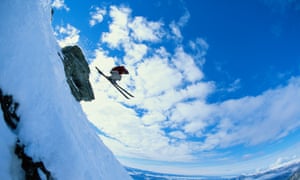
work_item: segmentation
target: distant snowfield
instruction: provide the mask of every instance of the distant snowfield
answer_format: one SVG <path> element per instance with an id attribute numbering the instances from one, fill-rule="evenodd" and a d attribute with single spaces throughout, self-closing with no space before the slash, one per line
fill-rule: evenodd
<path id="1" fill-rule="evenodd" d="M 14 179 L 23 176 L 20 166 L 20 161 L 15 158 L 14 151 L 14 147 L 17 137 L 26 145 L 25 152 L 36 161 L 42 161 L 55 179 L 74 179 L 78 180 L 83 179 L 130 179 L 129 175 L 116 159 L 109 149 L 104 145 L 94 130 L 90 128 L 89 123 L 79 104 L 72 95 L 66 81 L 62 63 L 57 54 L 60 49 L 53 34 L 51 24 L 51 12 L 50 1 L 27 1 L 5 0 L 1 2 L 0 11 L 1 24 L 0 31 L 0 54 L 1 58 L 0 63 L 0 86 L 4 94 L 11 94 L 20 105 L 17 112 L 20 117 L 20 122 L 15 133 L 10 130 L 4 122 L 2 114 L 0 112 L 0 152 L 1 156 L 0 167 L 0 177 L 4 179 Z"/>

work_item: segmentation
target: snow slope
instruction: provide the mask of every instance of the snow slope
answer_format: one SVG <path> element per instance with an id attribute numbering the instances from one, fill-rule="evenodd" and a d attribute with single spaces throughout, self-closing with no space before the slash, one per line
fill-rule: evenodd
<path id="1" fill-rule="evenodd" d="M 38 1 L 32 0 L 27 1 L 11 0 L 2 0 L 0 8 L 0 17 L 1 21 L 0 32 L 0 86 L 4 94 L 11 94 L 20 105 L 17 112 L 20 117 L 20 122 L 15 133 L 12 133 L 5 123 L 1 112 L 0 115 L 0 131 L 1 135 L 0 144 L 0 177 L 6 179 L 18 179 L 22 174 L 15 173 L 23 170 L 15 169 L 21 163 L 17 161 L 13 153 L 15 144 L 17 137 L 26 145 L 25 152 L 36 161 L 42 161 L 55 179 L 74 179 L 78 180 L 85 179 L 103 179 L 107 180 L 114 179 L 130 179 L 126 171 L 115 158 L 113 154 L 105 146 L 96 134 L 90 127 L 88 121 L 79 104 L 72 95 L 66 81 L 62 63 L 57 54 L 60 49 L 57 44 L 51 28 L 51 9 L 49 0 Z"/>

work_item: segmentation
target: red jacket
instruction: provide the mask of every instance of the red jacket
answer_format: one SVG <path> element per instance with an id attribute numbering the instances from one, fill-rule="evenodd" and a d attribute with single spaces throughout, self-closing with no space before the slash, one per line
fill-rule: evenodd
<path id="1" fill-rule="evenodd" d="M 117 71 L 120 75 L 123 74 L 129 74 L 128 70 L 123 66 L 117 66 L 113 68 L 112 67 L 111 73 L 113 71 Z"/>

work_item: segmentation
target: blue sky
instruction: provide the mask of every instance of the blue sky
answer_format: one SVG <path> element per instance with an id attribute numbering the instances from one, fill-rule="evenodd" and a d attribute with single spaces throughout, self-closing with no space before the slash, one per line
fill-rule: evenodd
<path id="1" fill-rule="evenodd" d="M 300 102 L 300 20 L 300 2 L 293 0 L 216 1 L 193 0 L 151 1 L 93 1 L 85 2 L 55 0 L 53 3 L 54 13 L 52 24 L 60 46 L 79 44 L 83 50 L 92 70 L 90 77 L 96 98 L 93 102 L 81 103 L 91 122 L 102 132 L 98 134 L 104 142 L 114 153 L 124 165 L 149 170 L 172 173 L 205 175 L 247 173 L 276 167 L 283 164 L 299 160 L 300 156 L 298 139 L 300 135 Z M 124 76 L 120 84 L 137 96 L 130 100 L 126 100 L 107 82 L 97 74 L 94 67 L 97 66 L 107 74 L 114 65 L 126 65 L 131 75 Z"/>

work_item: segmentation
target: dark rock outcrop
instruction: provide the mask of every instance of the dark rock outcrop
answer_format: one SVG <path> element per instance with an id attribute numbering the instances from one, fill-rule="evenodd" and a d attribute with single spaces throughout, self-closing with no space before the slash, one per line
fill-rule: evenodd
<path id="1" fill-rule="evenodd" d="M 23 171 L 24 169 L 25 175 L 25 180 L 41 180 L 40 174 L 43 173 L 47 180 L 51 180 L 52 179 L 50 171 L 47 170 L 43 163 L 44 162 L 38 161 L 40 162 L 34 162 L 32 158 L 26 154 L 24 148 L 26 147 L 18 140 L 17 140 L 15 148 L 15 153 L 22 163 L 21 164 Z M 37 172 L 40 170 L 41 172 L 42 173 Z"/>
<path id="2" fill-rule="evenodd" d="M 63 48 L 62 50 L 63 56 L 63 60 L 65 72 L 66 77 L 72 93 L 78 102 L 79 101 L 83 100 L 86 101 L 90 101 L 94 99 L 94 95 L 89 79 L 90 70 L 87 62 L 81 50 L 78 46 L 74 45 L 76 46 L 68 46 Z"/>
<path id="3" fill-rule="evenodd" d="M 19 103 L 15 102 L 14 101 L 12 95 L 6 95 L 2 94 L 2 90 L 0 88 L 0 103 L 3 114 L 4 119 L 7 125 L 13 130 L 15 130 L 17 127 L 18 121 L 19 123 L 20 118 L 16 113 L 17 110 L 19 106 Z"/>

